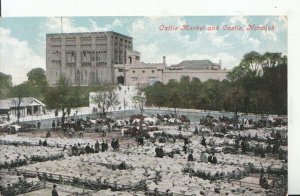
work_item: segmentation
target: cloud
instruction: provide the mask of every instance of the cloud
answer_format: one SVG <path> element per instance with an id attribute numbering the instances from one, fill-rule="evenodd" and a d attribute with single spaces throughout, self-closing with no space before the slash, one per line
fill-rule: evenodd
<path id="1" fill-rule="evenodd" d="M 103 29 L 98 26 L 96 21 L 91 19 L 89 19 L 89 21 L 91 24 L 91 29 L 94 31 L 102 31 Z"/>
<path id="2" fill-rule="evenodd" d="M 262 33 L 261 35 L 262 39 L 269 39 L 275 42 L 279 41 L 278 40 L 278 36 L 277 35 L 278 31 L 279 31 L 283 28 L 279 23 L 279 19 L 280 21 L 279 17 L 275 19 L 273 17 L 271 21 L 269 18 L 267 18 L 265 19 L 262 25 L 265 26 L 270 26 L 274 25 L 275 29 L 276 30 L 268 30 L 260 32 Z"/>
<path id="3" fill-rule="evenodd" d="M 248 40 L 248 42 L 252 44 L 253 47 L 258 48 L 260 46 L 261 42 L 259 40 L 252 37 L 251 36 Z"/>
<path id="4" fill-rule="evenodd" d="M 12 36 L 10 30 L 0 27 L 0 60 L 1 58 L 0 64 L 0 68 L 1 72 L 12 75 L 13 85 L 22 83 L 24 80 L 28 80 L 26 74 L 32 69 L 38 67 L 45 69 L 45 59 L 40 56 L 36 55 L 29 46 L 28 42 L 19 40 Z"/>
<path id="5" fill-rule="evenodd" d="M 257 37 L 257 36 L 249 31 L 239 31 L 235 32 L 235 31 L 233 32 L 229 32 L 228 35 L 232 41 L 237 42 L 235 41 L 239 40 L 240 44 L 248 47 L 252 47 L 252 51 L 254 49 L 256 49 L 256 51 L 261 44 L 261 42 Z M 223 22 L 223 25 L 236 26 L 240 26 L 243 28 L 249 27 L 247 26 L 250 24 L 251 24 L 245 16 L 234 16 L 232 17 L 231 17 L 226 21 Z"/>
<path id="6" fill-rule="evenodd" d="M 92 32 L 101 31 L 112 31 L 114 27 L 115 28 L 118 27 L 122 27 L 125 21 L 126 20 L 122 20 L 118 18 L 115 18 L 113 22 L 110 24 L 106 24 L 103 26 L 99 26 L 95 20 L 91 19 L 89 19 L 90 24 L 88 24 L 88 28 L 87 26 L 88 31 L 94 31 Z"/>
<path id="7" fill-rule="evenodd" d="M 79 32 L 87 32 L 94 28 L 95 30 L 97 27 L 95 23 L 90 22 L 90 29 L 86 28 L 87 27 L 77 26 L 75 25 L 72 19 L 68 18 L 60 17 L 49 17 L 42 21 L 41 22 L 39 28 L 39 33 L 37 39 L 36 39 L 40 46 L 40 51 L 45 51 L 46 49 L 46 34 L 53 33 L 60 33 L 63 31 L 64 33 Z M 43 53 L 43 58 L 46 58 L 45 53 Z"/>
<path id="8" fill-rule="evenodd" d="M 46 22 L 43 24 L 43 28 L 44 28 L 48 31 L 54 33 L 60 33 L 62 29 L 63 34 L 64 33 L 81 32 L 85 32 L 89 31 L 89 29 L 85 27 L 79 26 L 79 27 L 74 25 L 73 21 L 69 18 L 51 17 L 52 18 L 48 18 Z"/>
<path id="9" fill-rule="evenodd" d="M 112 24 L 112 27 L 119 27 L 123 26 L 124 21 L 120 20 L 122 19 L 117 18 L 115 19 L 114 20 Z"/>
<path id="10" fill-rule="evenodd" d="M 162 56 L 166 56 L 168 65 L 176 64 L 184 60 L 194 60 L 209 59 L 218 63 L 221 59 L 223 67 L 230 68 L 236 65 L 237 59 L 233 56 L 226 53 L 218 51 L 219 50 L 227 50 L 231 49 L 233 44 L 228 41 L 228 35 L 221 32 L 215 31 L 210 32 L 208 31 L 197 31 L 193 32 L 181 31 L 163 31 L 158 28 L 162 25 L 167 26 L 173 25 L 174 26 L 181 26 L 189 23 L 182 17 L 145 17 L 136 19 L 128 29 L 129 34 L 134 38 L 134 48 L 140 52 L 142 56 L 142 61 L 149 62 L 156 62 L 154 63 L 162 62 Z M 218 50 L 215 50 L 216 46 Z"/>
<path id="11" fill-rule="evenodd" d="M 232 43 L 230 43 L 226 40 L 229 36 L 229 34 L 221 35 L 220 35 L 219 31 L 212 31 L 207 33 L 208 40 L 211 41 L 212 44 L 219 47 L 223 47 L 230 48 L 232 47 Z"/>
<path id="12" fill-rule="evenodd" d="M 232 16 L 234 17 L 230 17 L 229 22 L 231 24 L 235 24 L 233 25 L 237 24 L 240 24 L 245 27 L 248 26 L 248 22 L 246 17 L 242 16 Z"/>

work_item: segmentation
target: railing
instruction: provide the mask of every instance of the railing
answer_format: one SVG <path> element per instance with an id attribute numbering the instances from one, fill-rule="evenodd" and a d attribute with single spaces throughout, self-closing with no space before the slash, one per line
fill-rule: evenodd
<path id="1" fill-rule="evenodd" d="M 37 177 L 42 181 L 46 182 L 46 181 L 59 184 L 68 184 L 77 187 L 84 187 L 91 190 L 98 190 L 105 189 L 109 188 L 114 191 L 119 190 L 125 191 L 126 190 L 144 190 L 146 185 L 144 180 L 142 179 L 138 182 L 134 184 L 117 184 L 116 182 L 112 183 L 108 182 L 105 180 L 101 181 L 101 178 L 96 181 L 79 178 L 73 177 L 74 176 L 60 175 L 56 174 L 47 172 L 39 172 L 27 170 L 17 169 L 15 169 L 18 175 L 23 175 L 26 177 Z"/>

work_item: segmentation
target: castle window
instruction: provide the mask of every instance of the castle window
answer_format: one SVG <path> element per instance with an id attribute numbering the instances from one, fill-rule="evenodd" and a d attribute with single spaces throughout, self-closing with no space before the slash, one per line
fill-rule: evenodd
<path id="1" fill-rule="evenodd" d="M 137 77 L 131 77 L 131 81 L 137 81 Z"/>

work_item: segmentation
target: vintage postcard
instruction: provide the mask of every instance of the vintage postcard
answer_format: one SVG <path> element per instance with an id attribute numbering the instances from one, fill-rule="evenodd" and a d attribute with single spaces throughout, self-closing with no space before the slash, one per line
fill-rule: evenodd
<path id="1" fill-rule="evenodd" d="M 288 15 L 228 15 L 202 16 L 198 15 L 160 16 L 147 16 L 92 16 L 14 17 L 1 17 L 0 22 L 0 122 L 0 191 L 2 195 L 169 195 L 287 195 L 289 184 L 288 175 L 288 58 Z"/>

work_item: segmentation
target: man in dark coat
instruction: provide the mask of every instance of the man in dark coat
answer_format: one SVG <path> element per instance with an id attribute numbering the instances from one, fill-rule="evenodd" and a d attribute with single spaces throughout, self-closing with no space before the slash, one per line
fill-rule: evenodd
<path id="1" fill-rule="evenodd" d="M 105 146 L 105 151 L 109 150 L 108 149 L 108 141 L 106 139 Z"/>
<path id="2" fill-rule="evenodd" d="M 116 147 L 116 142 L 114 138 L 111 142 L 111 146 L 115 151 Z"/>
<path id="3" fill-rule="evenodd" d="M 119 150 L 119 145 L 120 147 L 119 140 L 120 139 L 116 139 L 115 144 L 116 150 Z"/>
<path id="4" fill-rule="evenodd" d="M 98 139 L 95 144 L 95 151 L 97 154 L 100 150 L 100 145 L 98 141 Z"/>
<path id="5" fill-rule="evenodd" d="M 39 120 L 38 120 L 37 124 L 37 128 L 40 129 L 41 124 Z"/>
<path id="6" fill-rule="evenodd" d="M 193 154 L 191 152 L 188 156 L 188 162 L 193 161 L 194 161 Z"/>
<path id="7" fill-rule="evenodd" d="M 210 163 L 217 164 L 217 159 L 215 155 L 213 154 L 212 158 L 212 162 Z"/>
<path id="8" fill-rule="evenodd" d="M 156 147 L 155 149 L 156 157 L 159 157 L 159 147 Z"/>
<path id="9" fill-rule="evenodd" d="M 184 140 L 184 145 L 188 145 L 189 141 L 188 142 L 188 138 L 185 137 Z"/>
<path id="10" fill-rule="evenodd" d="M 90 149 L 89 142 L 85 148 L 85 151 L 88 155 L 90 153 Z"/>
<path id="11" fill-rule="evenodd" d="M 211 154 L 209 154 L 208 158 L 208 162 L 212 163 L 212 158 L 213 158 Z"/>
<path id="12" fill-rule="evenodd" d="M 202 136 L 201 144 L 204 146 L 206 146 L 206 138 Z"/>
<path id="13" fill-rule="evenodd" d="M 164 152 L 161 146 L 159 149 L 159 154 L 160 158 L 164 158 L 163 157 Z"/>
<path id="14" fill-rule="evenodd" d="M 102 140 L 101 147 L 101 151 L 104 152 L 105 152 L 106 146 L 105 142 L 103 141 Z"/>
<path id="15" fill-rule="evenodd" d="M 56 189 L 56 185 L 54 183 L 52 191 L 52 196 L 59 196 L 57 190 Z"/>
<path id="16" fill-rule="evenodd" d="M 187 153 L 187 146 L 185 144 L 183 147 L 183 151 L 184 151 L 186 155 Z"/>
<path id="17" fill-rule="evenodd" d="M 52 125 L 52 129 L 55 130 L 55 120 L 53 120 Z"/>

